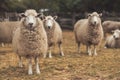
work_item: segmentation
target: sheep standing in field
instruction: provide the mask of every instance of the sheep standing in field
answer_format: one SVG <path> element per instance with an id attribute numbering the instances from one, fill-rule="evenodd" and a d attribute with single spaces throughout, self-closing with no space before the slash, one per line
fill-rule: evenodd
<path id="1" fill-rule="evenodd" d="M 57 43 L 59 48 L 60 54 L 62 56 L 64 56 L 64 54 L 62 50 L 62 42 L 63 38 L 62 35 L 62 31 L 59 24 L 55 21 L 57 17 L 58 16 L 51 17 L 53 16 L 47 16 L 45 17 L 44 17 L 43 21 L 45 29 L 47 34 L 48 40 L 48 47 L 49 45 L 48 49 L 49 53 L 49 58 L 52 58 L 51 51 L 51 47 Z M 45 55 L 44 58 L 46 57 Z M 46 55 L 47 55 L 47 54 L 46 53 Z"/>
<path id="2" fill-rule="evenodd" d="M 101 24 L 101 19 L 100 18 L 101 14 L 96 13 L 98 12 L 93 12 L 93 13 L 88 15 L 88 19 L 82 19 L 77 22 L 74 27 L 75 38 L 78 45 L 78 51 L 80 54 L 80 45 L 82 42 L 85 46 L 86 44 L 87 52 L 90 56 L 92 55 L 91 51 L 91 47 L 93 44 L 94 48 L 94 55 L 97 55 L 96 50 L 97 47 L 100 43 L 103 37 L 103 30 Z"/>
<path id="3" fill-rule="evenodd" d="M 18 26 L 14 33 L 13 38 L 13 47 L 14 51 L 18 54 L 20 60 L 19 62 L 19 66 L 22 67 L 22 64 L 21 57 L 24 57 L 28 59 L 28 74 L 33 74 L 32 69 L 32 58 L 34 58 L 36 66 L 36 73 L 39 74 L 40 74 L 39 63 L 39 59 L 40 55 L 45 54 L 47 51 L 48 46 L 46 45 L 48 45 L 47 42 L 47 36 L 44 28 L 43 25 L 42 21 L 39 18 L 40 14 L 38 14 L 35 10 L 31 9 L 27 10 L 26 9 L 25 13 L 22 13 L 21 15 L 22 17 L 20 23 L 21 21 L 19 28 Z"/>
<path id="4" fill-rule="evenodd" d="M 19 21 L 10 21 L 6 22 L 0 22 L 0 44 L 4 45 L 2 44 L 4 43 L 12 43 L 13 32 L 20 23 Z"/>
<path id="5" fill-rule="evenodd" d="M 116 29 L 118 30 L 112 31 L 114 32 L 113 35 L 107 37 L 105 45 L 105 48 L 120 48 L 120 30 Z"/>
<path id="6" fill-rule="evenodd" d="M 120 22 L 116 21 L 105 21 L 102 23 L 104 34 L 104 38 L 106 38 L 106 34 L 109 33 L 111 34 L 113 30 L 119 29 L 120 31 Z"/>

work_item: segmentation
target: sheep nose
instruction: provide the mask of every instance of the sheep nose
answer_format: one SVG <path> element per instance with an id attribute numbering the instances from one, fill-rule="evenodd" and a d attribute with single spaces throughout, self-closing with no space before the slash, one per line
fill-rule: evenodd
<path id="1" fill-rule="evenodd" d="M 95 20 L 94 24 L 98 23 L 96 22 Z"/>
<path id="2" fill-rule="evenodd" d="M 115 35 L 112 36 L 115 38 Z"/>
<path id="3" fill-rule="evenodd" d="M 50 26 L 47 27 L 50 29 Z"/>
<path id="4" fill-rule="evenodd" d="M 30 26 L 34 25 L 32 24 L 34 23 L 29 23 Z"/>

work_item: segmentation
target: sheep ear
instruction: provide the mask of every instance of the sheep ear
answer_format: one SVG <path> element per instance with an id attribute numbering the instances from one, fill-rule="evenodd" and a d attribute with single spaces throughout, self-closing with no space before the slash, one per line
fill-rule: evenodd
<path id="1" fill-rule="evenodd" d="M 116 31 L 112 30 L 111 33 L 114 33 Z"/>
<path id="2" fill-rule="evenodd" d="M 102 13 L 100 13 L 99 15 L 101 18 L 102 14 Z"/>
<path id="3" fill-rule="evenodd" d="M 42 16 L 41 15 L 39 12 L 36 17 Z"/>
<path id="4" fill-rule="evenodd" d="M 40 18 L 42 20 L 46 19 L 45 18 L 45 15 L 41 15 Z"/>
<path id="5" fill-rule="evenodd" d="M 56 16 L 52 17 L 56 20 L 58 17 L 59 16 Z"/>
<path id="6" fill-rule="evenodd" d="M 38 13 L 36 17 L 38 17 L 42 20 L 43 20 L 45 16 L 44 15 L 43 13 Z"/>
<path id="7" fill-rule="evenodd" d="M 43 14 L 44 13 L 38 13 L 36 17 L 41 17 Z"/>
<path id="8" fill-rule="evenodd" d="M 90 17 L 91 15 L 92 14 L 87 14 L 87 17 Z"/>
<path id="9" fill-rule="evenodd" d="M 23 13 L 20 13 L 19 16 L 21 17 L 25 17 L 27 16 Z"/>

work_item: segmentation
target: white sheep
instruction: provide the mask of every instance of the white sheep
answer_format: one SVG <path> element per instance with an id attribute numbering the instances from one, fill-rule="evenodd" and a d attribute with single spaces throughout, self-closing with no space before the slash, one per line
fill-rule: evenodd
<path id="1" fill-rule="evenodd" d="M 120 22 L 116 21 L 105 21 L 102 23 L 104 34 L 104 38 L 106 38 L 108 32 L 109 33 L 111 34 L 113 30 L 119 29 L 120 31 Z"/>
<path id="2" fill-rule="evenodd" d="M 6 22 L 0 22 L 0 44 L 4 45 L 2 44 L 4 43 L 12 43 L 13 32 L 20 23 L 19 21 L 10 21 Z"/>
<path id="3" fill-rule="evenodd" d="M 120 30 L 117 29 L 113 31 L 113 35 L 108 36 L 105 43 L 105 48 L 120 48 Z"/>
<path id="4" fill-rule="evenodd" d="M 48 49 L 49 53 L 49 58 L 52 58 L 51 51 L 52 46 L 56 44 L 58 44 L 59 50 L 61 56 L 64 56 L 64 54 L 62 50 L 62 42 L 63 38 L 62 35 L 62 31 L 59 24 L 55 21 L 57 18 L 57 16 L 51 17 L 53 16 L 46 16 L 45 18 L 44 16 L 43 23 L 47 34 L 48 40 L 48 47 L 49 45 Z M 44 58 L 46 57 L 45 55 Z M 46 53 L 46 55 L 47 55 L 47 54 Z"/>
<path id="5" fill-rule="evenodd" d="M 13 38 L 13 47 L 14 51 L 18 54 L 20 60 L 19 62 L 19 66 L 22 67 L 22 63 L 21 58 L 24 57 L 28 59 L 28 74 L 33 74 L 32 69 L 32 58 L 36 59 L 35 60 L 36 68 L 36 73 L 39 74 L 40 74 L 39 63 L 39 59 L 40 55 L 41 55 L 47 52 L 48 45 L 47 42 L 47 36 L 44 28 L 43 25 L 42 21 L 39 19 L 39 15 L 35 10 L 31 9 L 27 10 L 26 9 L 25 13 L 23 13 L 21 14 L 22 18 L 20 22 L 21 22 L 19 28 L 18 26 L 14 33 Z"/>
<path id="6" fill-rule="evenodd" d="M 103 37 L 103 30 L 101 25 L 101 21 L 100 16 L 103 14 L 98 14 L 97 12 L 93 12 L 93 13 L 88 15 L 88 19 L 82 19 L 77 22 L 74 27 L 74 30 L 76 42 L 78 45 L 78 51 L 80 54 L 80 45 L 81 43 L 85 45 L 86 45 L 87 51 L 87 53 L 91 56 L 92 55 L 91 51 L 91 47 L 93 44 L 94 48 L 94 55 L 97 55 L 96 50 L 97 47 L 100 43 Z"/>

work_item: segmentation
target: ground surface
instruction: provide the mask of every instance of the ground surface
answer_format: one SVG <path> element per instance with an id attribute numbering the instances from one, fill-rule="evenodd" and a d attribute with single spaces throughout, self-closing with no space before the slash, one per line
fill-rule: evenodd
<path id="1" fill-rule="evenodd" d="M 24 66 L 23 68 L 19 68 L 18 65 L 18 58 L 16 54 L 14 52 L 13 54 L 12 48 L 8 47 L 9 46 L 2 48 L 1 46 L 0 49 L 0 80 L 120 80 L 120 49 L 103 49 L 104 41 L 98 51 L 98 56 L 91 56 L 93 57 L 88 56 L 85 52 L 85 46 L 82 45 L 81 48 L 82 52 L 80 53 L 81 54 L 77 53 L 77 46 L 75 42 L 74 35 L 72 31 L 67 31 L 66 29 L 63 33 L 64 39 L 63 47 L 64 49 L 65 57 L 61 57 L 58 53 L 58 49 L 57 47 L 56 49 L 57 45 L 52 52 L 53 52 L 53 58 L 51 59 L 47 58 L 45 59 L 41 57 L 40 62 L 41 73 L 40 75 L 36 75 L 35 72 L 35 67 L 34 69 L 34 75 L 27 75 L 27 60 L 25 59 L 23 60 L 24 64 Z M 36 66 L 32 66 L 34 67 Z"/>

